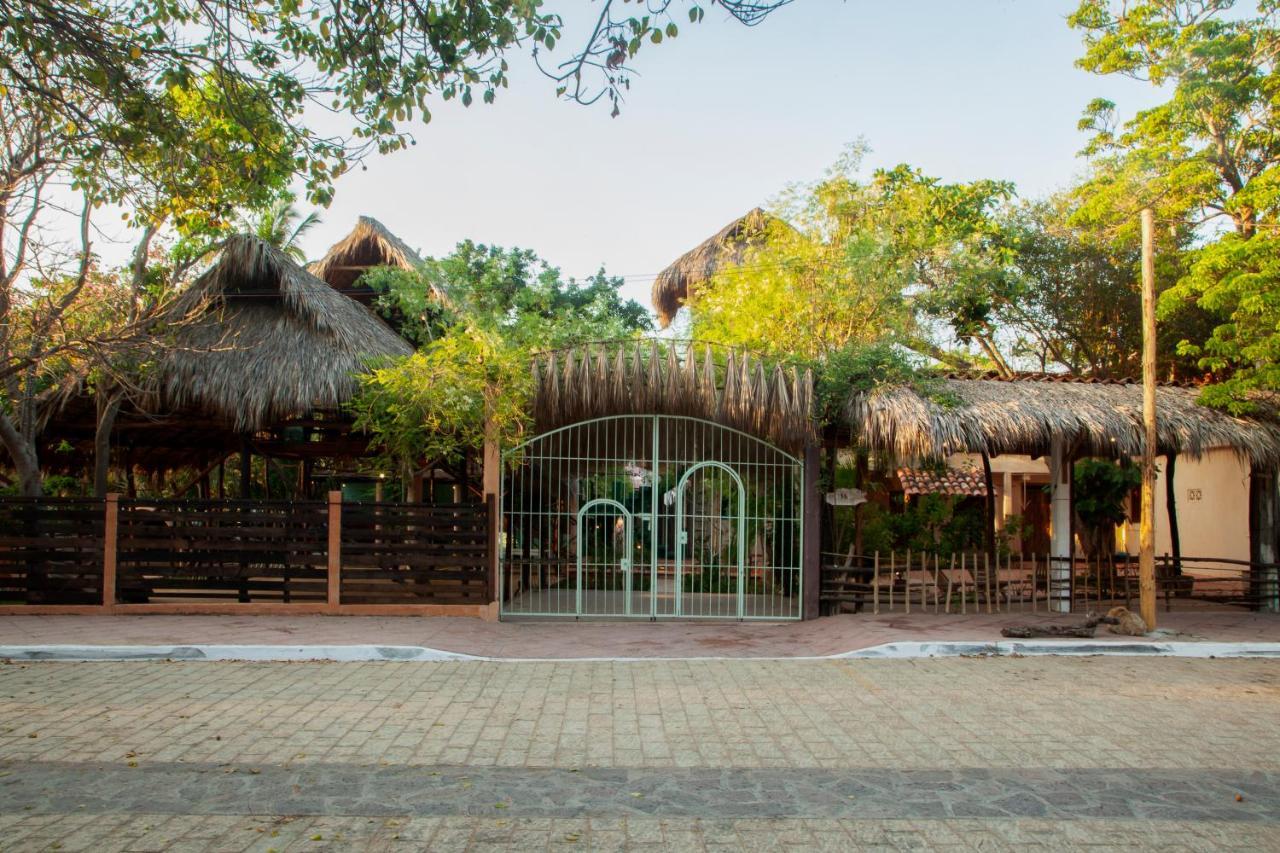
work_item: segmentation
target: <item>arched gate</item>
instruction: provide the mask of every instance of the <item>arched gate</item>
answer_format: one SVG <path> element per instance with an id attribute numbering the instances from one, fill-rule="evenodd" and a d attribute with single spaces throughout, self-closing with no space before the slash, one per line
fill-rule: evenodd
<path id="1" fill-rule="evenodd" d="M 581 422 L 544 433 L 504 453 L 499 594 L 502 616 L 513 617 L 799 619 L 802 613 L 803 467 L 798 459 L 753 436 L 707 421 L 679 416 L 623 415 Z"/>

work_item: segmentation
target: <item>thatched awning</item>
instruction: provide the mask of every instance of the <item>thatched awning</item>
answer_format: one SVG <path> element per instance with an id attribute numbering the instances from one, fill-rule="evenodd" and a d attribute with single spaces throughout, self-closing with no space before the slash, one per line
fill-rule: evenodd
<path id="1" fill-rule="evenodd" d="M 773 365 L 747 353 L 705 344 L 667 343 L 645 340 L 598 344 L 544 354 L 533 361 L 535 420 L 540 431 L 599 417 L 628 414 L 661 414 L 693 417 L 718 423 L 767 440 L 791 453 L 798 453 L 812 434 L 813 376 Z"/>
<path id="2" fill-rule="evenodd" d="M 1047 455 L 1054 436 L 1061 437 L 1069 450 L 1079 455 L 1114 457 L 1141 455 L 1144 443 L 1141 383 L 1073 380 L 1049 376 L 1008 380 L 951 376 L 941 380 L 943 397 L 955 398 L 956 405 L 940 403 L 909 387 L 893 386 L 853 395 L 845 413 L 855 434 L 868 448 L 891 453 L 899 459 L 939 458 L 956 452 L 1017 453 Z M 1199 456 L 1217 447 L 1231 449 L 1262 465 L 1280 464 L 1280 423 L 1270 419 L 1239 418 L 1197 404 L 1198 388 L 1163 385 L 1157 389 L 1158 452 Z"/>
<path id="3" fill-rule="evenodd" d="M 712 278 L 721 267 L 741 264 L 749 248 L 763 244 L 771 225 L 783 222 L 760 208 L 755 208 L 732 222 L 698 246 L 682 255 L 658 275 L 652 287 L 652 302 L 662 328 L 666 328 L 687 299 L 690 290 Z"/>
<path id="4" fill-rule="evenodd" d="M 357 279 L 368 270 L 376 267 L 387 266 L 402 269 L 417 269 L 424 261 L 410 246 L 372 217 L 360 216 L 354 229 L 339 242 L 333 245 L 321 259 L 309 265 L 308 271 L 341 292 L 351 294 L 355 291 Z M 433 294 L 438 300 L 447 301 L 442 288 L 432 283 Z"/>
<path id="5" fill-rule="evenodd" d="M 216 262 L 180 297 L 176 312 L 185 317 L 199 309 L 198 319 L 178 327 L 172 349 L 163 356 L 154 378 L 154 398 L 148 408 L 160 413 L 189 410 L 213 418 L 240 432 L 253 432 L 279 420 L 317 410 L 337 410 L 357 392 L 356 374 L 365 371 L 368 360 L 409 354 L 413 349 L 365 306 L 345 296 L 298 266 L 280 251 L 254 236 L 236 235 L 225 241 Z"/>

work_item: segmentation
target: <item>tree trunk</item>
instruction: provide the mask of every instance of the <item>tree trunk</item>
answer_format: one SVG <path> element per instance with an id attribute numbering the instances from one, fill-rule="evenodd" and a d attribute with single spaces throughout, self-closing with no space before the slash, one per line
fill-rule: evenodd
<path id="1" fill-rule="evenodd" d="M 985 549 L 993 565 L 996 565 L 995 506 L 994 484 L 990 456 L 984 451 L 981 455 L 983 467 L 986 495 L 984 505 L 986 520 L 984 535 Z"/>
<path id="2" fill-rule="evenodd" d="M 25 497 L 40 497 L 43 492 L 43 483 L 39 463 L 38 452 L 34 440 L 18 430 L 13 421 L 7 414 L 0 412 L 0 441 L 8 452 L 18 476 L 21 495 Z"/>
<path id="3" fill-rule="evenodd" d="M 98 419 L 95 432 L 94 447 L 94 478 L 93 493 L 95 497 L 102 498 L 106 496 L 109 486 L 108 479 L 110 462 L 111 436 L 123 399 L 117 392 L 104 397 L 100 396 L 98 402 Z"/>
<path id="4" fill-rule="evenodd" d="M 1165 485 L 1167 517 L 1173 561 L 1173 575 L 1182 575 L 1180 539 L 1178 523 L 1175 481 L 1176 461 L 1176 454 L 1170 452 L 1166 457 Z"/>

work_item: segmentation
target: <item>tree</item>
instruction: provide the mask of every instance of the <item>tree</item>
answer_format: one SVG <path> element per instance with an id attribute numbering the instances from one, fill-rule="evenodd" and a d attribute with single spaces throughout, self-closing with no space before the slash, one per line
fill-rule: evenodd
<path id="1" fill-rule="evenodd" d="M 134 339 L 160 312 L 149 290 L 152 242 L 166 233 L 176 237 L 170 284 L 198 262 L 211 237 L 225 229 L 237 209 L 262 209 L 298 178 L 312 203 L 327 204 L 336 178 L 372 151 L 389 152 L 411 143 L 410 123 L 429 120 L 434 98 L 490 101 L 508 84 L 505 52 L 518 47 L 551 52 L 562 36 L 563 20 L 542 10 L 540 0 L 495 0 L 450 4 L 378 0 L 352 5 L 334 0 L 168 0 L 0 0 L 0 133 L 6 146 L 0 169 L 0 370 L 0 439 L 22 475 L 24 491 L 39 491 L 34 433 L 41 418 L 22 415 L 39 383 L 26 383 L 50 369 L 42 360 L 91 351 L 106 365 L 105 345 Z M 559 93 L 585 103 L 606 97 L 616 106 L 630 83 L 628 66 L 642 46 L 676 36 L 675 14 L 686 9 L 692 22 L 704 17 L 699 5 L 658 1 L 630 16 L 616 0 L 604 0 L 577 70 L 550 72 L 566 81 Z M 90 326 L 73 321 L 91 292 L 83 284 L 98 271 L 89 235 L 100 233 L 89 222 L 106 204 L 120 207 L 137 243 L 130 268 L 123 272 L 129 296 L 119 322 L 82 340 L 68 340 L 61 330 Z M 107 404 L 100 407 L 99 439 L 109 436 L 121 391 L 109 372 L 75 361 L 82 381 L 96 372 Z M 754 23 L 787 0 L 762 4 L 712 0 L 744 23 Z M 44 190 L 62 184 L 85 203 L 81 212 L 65 215 Z M 22 347 L 13 346 L 16 309 L 39 315 Z M 337 133 L 320 132 L 311 119 L 326 109 L 349 120 Z M 79 246 L 69 251 L 40 236 L 73 228 L 83 235 Z M 105 484 L 102 453 L 97 481 Z"/>
<path id="2" fill-rule="evenodd" d="M 240 218 L 237 230 L 255 235 L 280 250 L 300 264 L 306 263 L 306 255 L 301 246 L 301 238 L 321 221 L 318 212 L 312 211 L 304 216 L 295 204 L 292 195 L 284 194 L 263 209 L 252 211 Z"/>
<path id="3" fill-rule="evenodd" d="M 366 431 L 385 462 L 400 469 L 427 459 L 454 459 L 490 440 L 513 444 L 527 427 L 531 388 L 530 360 L 535 352 L 589 341 L 631 336 L 651 328 L 648 313 L 636 302 L 619 297 L 620 280 L 600 271 L 584 281 L 564 280 L 560 272 L 528 250 L 505 249 L 464 241 L 448 257 L 427 260 L 418 270 L 382 268 L 367 271 L 359 282 L 377 291 L 375 309 L 419 349 L 415 354 L 363 376 L 361 392 L 351 405 L 357 428 Z"/>
<path id="4" fill-rule="evenodd" d="M 1280 208 L 1280 139 L 1277 135 L 1280 39 L 1275 0 L 1260 2 L 1254 14 L 1233 15 L 1231 0 L 1150 0 L 1116 6 L 1105 0 L 1084 0 L 1068 21 L 1084 33 L 1086 52 L 1078 64 L 1093 73 L 1125 75 L 1170 90 L 1169 99 L 1119 124 L 1114 103 L 1101 99 L 1090 104 L 1081 126 L 1093 134 L 1085 153 L 1098 159 L 1098 177 L 1090 184 L 1085 213 L 1115 232 L 1134 229 L 1139 207 L 1153 205 L 1161 222 L 1173 228 L 1198 228 L 1203 245 L 1192 254 L 1186 274 L 1161 297 L 1161 315 L 1170 318 L 1191 305 L 1220 317 L 1207 338 L 1184 340 L 1179 352 L 1195 359 L 1218 380 L 1202 399 L 1238 411 L 1248 410 L 1253 389 L 1280 387 L 1273 356 L 1280 350 L 1280 282 L 1276 278 L 1276 230 Z"/>
<path id="5" fill-rule="evenodd" d="M 1080 190 L 1073 188 L 1042 201 L 1024 203 L 1011 207 L 1002 221 L 1003 237 L 1011 251 L 1009 274 L 994 306 L 1001 326 L 1016 338 L 1012 354 L 1033 360 L 1043 370 L 1054 365 L 1075 374 L 1111 378 L 1139 376 L 1141 344 L 1139 279 L 1140 245 L 1132 230 L 1111 231 L 1080 222 Z M 1189 378 L 1201 375 L 1194 359 L 1178 356 L 1175 348 L 1181 339 L 1209 334 L 1213 325 L 1203 309 L 1190 304 L 1160 327 L 1160 372 L 1172 378 Z M 1158 257 L 1157 290 L 1165 293 L 1187 270 L 1187 257 L 1184 251 L 1168 251 Z M 1172 249 L 1188 247 L 1195 235 L 1185 226 L 1169 237 Z"/>
<path id="6" fill-rule="evenodd" d="M 956 367 L 970 363 L 963 355 L 948 351 L 933 340 L 934 321 L 947 322 L 962 341 L 975 340 L 996 363 L 1002 363 L 983 287 L 1001 271 L 994 211 L 1012 193 L 1012 186 L 994 180 L 948 185 L 906 165 L 875 171 L 868 181 L 857 176 L 866 148 L 861 142 L 852 146 L 818 183 L 793 187 L 778 204 L 788 226 L 774 224 L 760 247 L 751 250 L 740 265 L 724 268 L 688 296 L 692 326 L 696 336 L 768 352 L 814 356 L 847 346 L 889 340 Z"/>
<path id="7" fill-rule="evenodd" d="M 332 196 L 332 180 L 371 151 L 393 151 L 413 142 L 405 127 L 416 119 L 429 120 L 434 99 L 492 102 L 509 80 L 505 54 L 516 48 L 551 52 L 563 38 L 566 25 L 560 16 L 543 11 L 541 0 L 476 0 L 464 3 L 424 3 L 413 0 L 367 0 L 354 4 L 333 0 L 0 0 L 0 85 L 37 104 L 82 159 L 94 154 L 142 165 L 136 154 L 139 144 L 179 155 L 172 164 L 159 157 L 146 164 L 163 179 L 181 180 L 195 141 L 185 133 L 169 94 L 174 88 L 195 94 L 242 126 L 244 115 L 267 107 L 272 123 L 286 131 L 281 138 L 253 137 L 255 157 L 288 160 L 305 183 L 309 200 L 324 205 Z M 683 10 L 691 22 L 703 20 L 704 8 L 694 3 L 655 0 L 629 14 L 621 1 L 604 0 L 584 44 L 567 63 L 549 72 L 561 81 L 560 94 L 587 104 L 604 97 L 616 107 L 631 82 L 629 64 L 643 46 L 677 36 L 676 15 Z M 711 0 L 741 22 L 752 25 L 789 0 Z M 336 135 L 317 130 L 309 120 L 318 108 L 347 118 L 349 125 Z"/>

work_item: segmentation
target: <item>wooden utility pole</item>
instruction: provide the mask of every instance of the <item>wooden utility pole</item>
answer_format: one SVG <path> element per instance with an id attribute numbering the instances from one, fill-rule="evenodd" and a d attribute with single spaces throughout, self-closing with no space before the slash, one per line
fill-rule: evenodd
<path id="1" fill-rule="evenodd" d="M 1155 538 L 1155 458 L 1157 450 L 1156 389 L 1156 346 L 1154 244 L 1154 213 L 1150 207 L 1141 210 L 1142 258 L 1143 370 L 1143 414 L 1145 437 L 1142 460 L 1139 581 L 1140 601 L 1140 614 L 1150 631 L 1156 628 Z"/>

